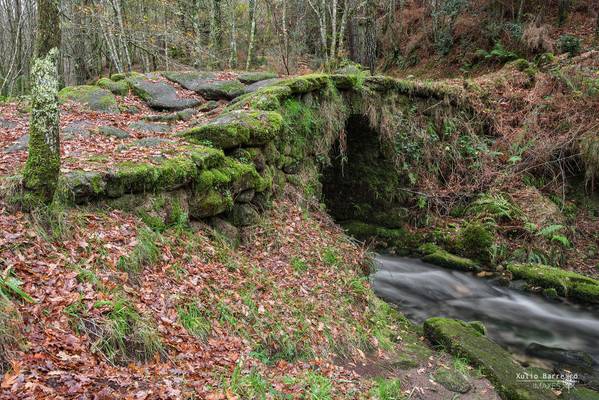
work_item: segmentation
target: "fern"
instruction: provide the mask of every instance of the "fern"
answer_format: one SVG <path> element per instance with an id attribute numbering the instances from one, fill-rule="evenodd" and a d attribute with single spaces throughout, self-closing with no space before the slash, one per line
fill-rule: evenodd
<path id="1" fill-rule="evenodd" d="M 8 300 L 12 297 L 19 298 L 30 303 L 34 303 L 35 302 L 32 297 L 21 288 L 22 282 L 18 279 L 12 275 L 12 272 L 8 267 L 0 277 L 0 296 Z"/>
<path id="2" fill-rule="evenodd" d="M 521 211 L 506 198 L 499 194 L 484 194 L 472 203 L 468 210 L 469 214 L 486 217 L 490 217 L 495 220 L 512 220 L 521 215 Z"/>

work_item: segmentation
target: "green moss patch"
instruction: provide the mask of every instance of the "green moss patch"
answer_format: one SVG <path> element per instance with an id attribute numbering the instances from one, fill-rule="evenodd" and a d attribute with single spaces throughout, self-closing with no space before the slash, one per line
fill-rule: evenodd
<path id="1" fill-rule="evenodd" d="M 357 221 L 351 221 L 351 222 L 341 224 L 347 232 L 353 236 L 361 240 L 376 239 L 384 241 L 388 247 L 394 247 L 405 250 L 409 252 L 418 247 L 419 237 L 404 228 L 388 228 Z"/>
<path id="2" fill-rule="evenodd" d="M 182 134 L 196 141 L 207 142 L 217 147 L 224 149 L 228 149 L 243 146 L 252 146 L 263 145 L 267 143 L 280 133 L 283 123 L 282 116 L 278 113 L 274 112 L 254 111 L 245 111 L 240 110 L 227 113 L 205 125 L 188 130 Z"/>
<path id="3" fill-rule="evenodd" d="M 525 280 L 529 285 L 538 286 L 547 289 L 554 289 L 561 296 L 567 297 L 581 302 L 592 303 L 599 303 L 599 281 L 574 272 L 567 271 L 557 268 L 539 264 L 510 264 L 507 268 L 512 274 L 513 278 Z"/>
<path id="4" fill-rule="evenodd" d="M 422 258 L 423 261 L 446 268 L 462 271 L 473 272 L 479 271 L 480 268 L 476 262 L 470 259 L 457 256 L 450 253 L 434 245 L 421 246 L 420 250 L 425 254 Z"/>
<path id="5" fill-rule="evenodd" d="M 518 374 L 525 375 L 526 370 L 512 359 L 510 353 L 503 349 L 498 345 L 464 322 L 445 318 L 431 318 L 424 323 L 424 333 L 430 341 L 441 346 L 454 355 L 467 358 L 471 364 L 481 368 L 483 372 L 493 384 L 502 398 L 508 400 L 535 400 L 556 399 L 555 395 L 548 389 L 540 389 L 536 390 L 529 384 L 518 380 Z"/>
<path id="6" fill-rule="evenodd" d="M 96 85 L 111 92 L 116 95 L 123 96 L 128 95 L 129 91 L 129 87 L 128 83 L 124 80 L 116 81 L 116 82 L 108 78 L 102 78 L 97 81 Z"/>
<path id="7" fill-rule="evenodd" d="M 92 111 L 114 114 L 119 114 L 120 112 L 115 97 L 110 91 L 97 86 L 82 85 L 80 86 L 65 87 L 58 94 L 60 103 L 65 103 L 69 101 L 81 104 Z"/>

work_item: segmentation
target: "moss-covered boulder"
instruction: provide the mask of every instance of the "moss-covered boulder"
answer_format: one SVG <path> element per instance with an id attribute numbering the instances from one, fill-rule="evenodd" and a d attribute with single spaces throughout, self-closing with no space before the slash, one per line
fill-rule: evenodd
<path id="1" fill-rule="evenodd" d="M 98 133 L 105 136 L 114 137 L 119 139 L 123 139 L 128 138 L 130 137 L 129 133 L 119 128 L 111 126 L 100 126 L 97 130 Z"/>
<path id="2" fill-rule="evenodd" d="M 95 86 L 84 85 L 80 86 L 64 87 L 59 93 L 59 100 L 61 104 L 71 101 L 82 105 L 91 111 L 113 114 L 119 114 L 120 112 L 115 96 L 108 90 Z"/>
<path id="3" fill-rule="evenodd" d="M 278 74 L 274 72 L 268 71 L 250 71 L 248 72 L 243 72 L 238 75 L 238 80 L 243 83 L 248 85 L 263 81 L 277 78 Z"/>
<path id="4" fill-rule="evenodd" d="M 440 368 L 432 374 L 432 379 L 444 387 L 448 390 L 454 392 L 464 394 L 468 392 L 472 389 L 472 385 L 469 383 L 468 379 L 464 374 L 459 371 L 452 369 Z"/>
<path id="5" fill-rule="evenodd" d="M 472 365 L 479 367 L 493 384 L 502 398 L 506 400 L 542 400 L 557 399 L 550 389 L 536 389 L 526 382 L 519 380 L 517 376 L 526 376 L 526 370 L 512 359 L 510 353 L 486 337 L 463 321 L 444 318 L 430 318 L 424 324 L 424 334 L 432 343 L 440 345 L 454 355 L 468 359 Z"/>
<path id="6" fill-rule="evenodd" d="M 474 261 L 470 259 L 454 255 L 432 244 L 426 244 L 419 248 L 420 253 L 423 254 L 422 260 L 431 264 L 437 265 L 445 268 L 468 272 L 476 272 L 480 270 L 479 265 Z"/>
<path id="7" fill-rule="evenodd" d="M 133 72 L 118 73 L 112 74 L 110 77 L 111 80 L 115 82 L 119 82 L 128 78 L 135 77 L 141 77 L 144 75 L 138 72 L 132 71 Z"/>
<path id="8" fill-rule="evenodd" d="M 244 227 L 249 226 L 255 224 L 259 221 L 259 214 L 256 209 L 252 206 L 248 204 L 235 204 L 232 209 L 228 217 L 231 222 L 234 226 L 240 227 Z"/>
<path id="9" fill-rule="evenodd" d="M 96 172 L 74 171 L 63 175 L 60 180 L 58 190 L 58 196 L 64 200 L 78 204 L 85 203 L 99 198 L 105 194 L 106 187 L 106 183 L 101 174 Z"/>
<path id="10" fill-rule="evenodd" d="M 96 85 L 104 89 L 111 91 L 114 95 L 125 96 L 129 94 L 129 87 L 128 83 L 124 80 L 114 81 L 108 78 L 102 78 L 97 81 Z"/>
<path id="11" fill-rule="evenodd" d="M 129 128 L 136 131 L 150 133 L 167 133 L 171 131 L 171 126 L 167 124 L 161 123 L 152 123 L 141 121 L 137 121 L 129 124 Z"/>
<path id="12" fill-rule="evenodd" d="M 514 279 L 522 279 L 532 286 L 537 286 L 543 288 L 551 288 L 556 290 L 557 294 L 580 302 L 589 303 L 599 303 L 599 280 L 593 279 L 577 273 L 539 264 L 510 264 L 507 268 L 512 275 Z"/>
<path id="13" fill-rule="evenodd" d="M 179 84 L 185 88 L 196 92 L 208 100 L 222 100 L 220 99 L 230 100 L 244 93 L 245 86 L 239 80 L 235 79 L 223 80 L 218 78 L 214 73 L 197 71 L 168 71 L 161 74 L 170 80 Z"/>
<path id="14" fill-rule="evenodd" d="M 23 151 L 27 150 L 30 136 L 31 135 L 27 134 L 21 137 L 4 149 L 4 152 L 10 154 L 10 153 L 14 153 L 19 151 Z"/>
<path id="15" fill-rule="evenodd" d="M 230 209 L 233 205 L 233 201 L 230 193 L 226 191 L 222 191 L 217 189 L 212 188 L 205 190 L 196 190 L 189 200 L 189 206 L 190 214 L 193 218 L 198 219 L 215 216 L 221 214 Z"/>
<path id="16" fill-rule="evenodd" d="M 183 98 L 178 95 L 174 87 L 164 82 L 152 80 L 143 76 L 134 76 L 126 79 L 134 93 L 148 104 L 152 108 L 159 110 L 182 110 L 199 105 L 201 101 L 191 98 Z"/>
<path id="17" fill-rule="evenodd" d="M 275 112 L 252 111 L 238 110 L 224 114 L 207 124 L 197 127 L 192 128 L 184 132 L 183 135 L 193 140 L 210 143 L 214 146 L 224 149 L 229 149 L 241 146 L 257 146 L 266 144 L 277 136 L 281 131 L 283 124 L 282 116 Z"/>

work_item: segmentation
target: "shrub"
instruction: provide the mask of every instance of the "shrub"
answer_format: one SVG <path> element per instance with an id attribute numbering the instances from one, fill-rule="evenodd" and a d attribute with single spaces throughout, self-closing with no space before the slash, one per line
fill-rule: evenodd
<path id="1" fill-rule="evenodd" d="M 573 35 L 566 34 L 561 36 L 558 40 L 558 47 L 561 53 L 568 53 L 571 57 L 575 56 L 579 54 L 581 49 L 581 39 Z"/>

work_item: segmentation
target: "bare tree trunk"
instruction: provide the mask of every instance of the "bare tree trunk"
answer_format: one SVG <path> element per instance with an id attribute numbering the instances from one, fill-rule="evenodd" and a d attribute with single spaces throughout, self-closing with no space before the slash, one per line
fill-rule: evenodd
<path id="1" fill-rule="evenodd" d="M 234 5 L 230 6 L 231 20 L 231 34 L 230 47 L 229 68 L 232 69 L 236 68 L 238 64 L 237 43 L 237 25 L 235 9 Z"/>
<path id="2" fill-rule="evenodd" d="M 365 9 L 366 13 L 365 42 L 364 41 L 365 49 L 365 64 L 369 69 L 372 74 L 374 74 L 376 67 L 376 38 L 375 13 L 373 0 L 366 0 L 366 4 Z"/>
<path id="3" fill-rule="evenodd" d="M 212 67 L 219 67 L 218 56 L 220 55 L 222 48 L 222 15 L 221 0 L 212 0 L 211 3 L 210 26 L 210 45 L 211 61 Z"/>
<path id="4" fill-rule="evenodd" d="M 250 69 L 254 62 L 253 58 L 254 58 L 255 35 L 256 27 L 256 20 L 257 0 L 249 0 L 249 14 L 250 28 L 248 38 L 248 48 L 246 66 L 246 70 Z"/>
<path id="5" fill-rule="evenodd" d="M 61 37 L 59 11 L 55 0 L 38 0 L 38 21 L 35 54 L 36 58 L 44 58 L 53 48 L 60 49 Z"/>

